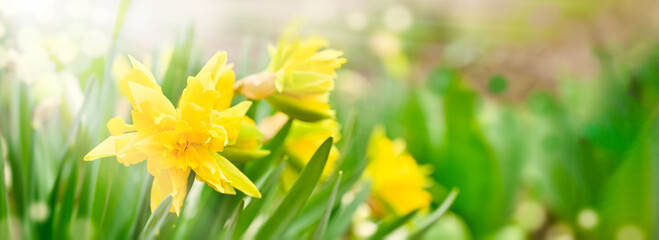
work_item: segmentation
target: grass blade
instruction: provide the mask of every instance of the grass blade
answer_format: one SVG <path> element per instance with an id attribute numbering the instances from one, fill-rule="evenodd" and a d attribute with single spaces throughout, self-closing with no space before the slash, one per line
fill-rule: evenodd
<path id="1" fill-rule="evenodd" d="M 420 226 L 417 231 L 414 232 L 410 237 L 410 239 L 421 239 L 428 231 L 431 227 L 449 208 L 455 200 L 459 192 L 458 188 L 454 188 L 449 194 L 444 201 L 424 222 L 420 224 Z"/>
<path id="2" fill-rule="evenodd" d="M 308 201 L 306 205 L 296 219 L 288 228 L 286 232 L 286 238 L 292 238 L 299 235 L 302 232 L 306 230 L 322 216 L 332 191 L 333 186 L 331 181 L 327 184 L 317 189 Z M 340 198 L 353 187 L 354 184 L 358 182 L 364 169 L 365 165 L 363 167 L 359 166 L 358 169 L 347 172 L 340 170 L 342 176 L 337 193 L 337 198 Z M 349 175 L 351 171 L 353 175 Z M 337 175 L 338 171 L 334 174 Z"/>
<path id="3" fill-rule="evenodd" d="M 311 239 L 322 239 L 327 228 L 332 210 L 337 197 L 337 194 L 342 176 L 342 172 L 340 172 L 336 175 L 331 194 L 326 208 L 324 213 L 315 229 Z"/>
<path id="4" fill-rule="evenodd" d="M 7 154 L 6 146 L 4 138 L 0 133 L 0 223 L 4 223 L 0 227 L 0 237 L 3 239 L 12 239 L 11 229 L 9 217 L 9 211 L 8 198 L 5 186 L 5 178 L 4 173 L 5 161 Z"/>
<path id="5" fill-rule="evenodd" d="M 244 200 L 245 195 L 241 193 L 237 193 L 236 195 L 224 195 L 218 204 L 220 204 L 219 209 L 216 213 L 213 214 L 213 217 L 210 222 L 212 223 L 211 226 L 215 226 L 209 231 L 211 238 L 219 235 L 223 232 L 223 228 L 227 225 L 227 222 L 231 221 L 231 217 L 234 215 L 238 208 L 242 208 L 241 204 Z"/>
<path id="6" fill-rule="evenodd" d="M 165 223 L 173 200 L 171 195 L 169 195 L 164 199 L 163 199 L 153 212 L 146 224 L 141 234 L 140 235 L 139 239 L 150 239 L 154 238 L 156 232 L 160 227 L 163 223 Z"/>
<path id="7" fill-rule="evenodd" d="M 147 217 L 149 213 L 150 203 L 150 196 L 153 178 L 148 172 L 145 178 L 144 184 L 143 184 L 138 207 L 130 230 L 127 236 L 131 239 L 135 239 L 138 237 L 139 231 L 140 226 L 146 225 L 146 221 L 148 221 Z"/>
<path id="8" fill-rule="evenodd" d="M 359 205 L 363 203 L 370 194 L 370 183 L 367 183 L 359 193 L 353 200 L 353 201 L 340 211 L 336 216 L 331 219 L 326 233 L 324 239 L 338 239 L 346 230 L 350 225 L 352 217 L 356 211 Z"/>
<path id="9" fill-rule="evenodd" d="M 415 210 L 403 216 L 387 222 L 384 222 L 380 223 L 377 230 L 370 239 L 382 239 L 388 235 L 390 233 L 397 229 L 404 224 L 408 222 L 411 218 L 415 216 L 418 211 L 419 210 Z"/>
<path id="10" fill-rule="evenodd" d="M 273 214 L 264 224 L 258 233 L 255 239 L 276 239 L 294 219 L 300 211 L 311 194 L 320 178 L 327 161 L 328 156 L 334 140 L 330 137 L 318 148 L 289 191 Z"/>
<path id="11" fill-rule="evenodd" d="M 251 179 L 257 181 L 264 175 L 271 164 L 272 160 L 280 156 L 283 148 L 284 141 L 292 125 L 293 119 L 289 119 L 285 124 L 269 142 L 264 145 L 264 150 L 270 150 L 270 154 L 264 158 L 256 160 L 247 165 L 245 173 Z"/>
<path id="12" fill-rule="evenodd" d="M 239 219 L 242 212 L 244 208 L 245 200 L 241 199 L 235 212 L 234 213 L 231 221 L 227 227 L 221 239 L 231 239 L 236 228 Z"/>
<path id="13" fill-rule="evenodd" d="M 131 3 L 131 0 L 125 0 L 121 1 L 115 23 L 113 34 L 113 46 L 117 40 L 121 31 L 127 11 Z"/>
<path id="14" fill-rule="evenodd" d="M 186 83 L 186 78 L 188 75 L 188 71 L 194 35 L 194 29 L 191 27 L 180 45 L 175 48 L 173 53 L 166 73 L 162 83 L 163 94 L 173 103 L 177 103 L 180 95 Z"/>
<path id="15" fill-rule="evenodd" d="M 233 234 L 234 239 L 240 239 L 249 227 L 250 225 L 259 213 L 265 204 L 270 202 L 275 195 L 278 184 L 279 178 L 285 166 L 285 163 L 281 163 L 277 169 L 270 174 L 260 189 L 262 190 L 262 199 L 253 199 L 248 206 L 247 206 L 239 217 L 236 228 Z"/>

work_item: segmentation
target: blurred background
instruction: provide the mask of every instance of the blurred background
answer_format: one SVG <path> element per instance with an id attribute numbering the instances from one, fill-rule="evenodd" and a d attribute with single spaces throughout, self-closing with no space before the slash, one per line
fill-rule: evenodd
<path id="1" fill-rule="evenodd" d="M 105 0 L 0 0 L 0 91 L 2 95 L 2 117 L 3 143 L 11 149 L 34 148 L 35 159 L 46 159 L 71 140 L 72 123 L 88 100 L 85 94 L 91 79 L 112 79 L 116 84 L 129 69 L 128 53 L 152 67 L 158 80 L 172 71 L 195 72 L 215 51 L 224 50 L 235 65 L 238 78 L 263 70 L 268 63 L 267 44 L 275 44 L 282 30 L 293 21 L 300 21 L 300 35 L 319 35 L 329 39 L 331 47 L 343 51 L 348 62 L 339 72 L 331 102 L 340 123 L 345 126 L 357 113 L 356 129 L 361 129 L 350 143 L 366 142 L 372 125 L 385 124 L 389 136 L 405 138 L 412 157 L 433 169 L 431 193 L 441 195 L 455 186 L 461 190 L 449 214 L 444 215 L 428 234 L 429 239 L 658 239 L 659 231 L 659 0 L 518 0 L 318 1 L 285 1 L 133 0 L 120 29 L 115 28 L 120 2 Z M 57 178 L 57 171 L 49 170 L 62 163 L 44 161 L 43 169 L 30 173 L 39 177 L 22 179 L 38 186 L 28 197 L 38 202 L 46 198 Z M 34 108 L 29 117 L 30 126 L 37 132 L 30 141 L 20 142 L 19 112 L 9 113 L 12 105 Z M 118 103 L 102 105 L 104 117 L 126 112 L 131 107 L 121 95 L 109 92 Z M 90 117 L 81 119 L 101 130 L 104 122 Z M 13 172 L 24 170 L 5 168 L 6 184 L 11 185 Z M 19 93 L 23 87 L 30 94 L 25 100 Z M 270 114 L 265 110 L 259 116 Z"/>

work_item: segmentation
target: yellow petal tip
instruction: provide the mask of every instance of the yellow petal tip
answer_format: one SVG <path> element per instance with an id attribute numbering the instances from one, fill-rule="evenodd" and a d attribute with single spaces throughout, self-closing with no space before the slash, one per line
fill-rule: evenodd
<path id="1" fill-rule="evenodd" d="M 261 192 L 256 192 L 256 194 L 254 195 L 249 195 L 252 196 L 254 198 L 260 198 L 263 196 L 259 193 Z"/>

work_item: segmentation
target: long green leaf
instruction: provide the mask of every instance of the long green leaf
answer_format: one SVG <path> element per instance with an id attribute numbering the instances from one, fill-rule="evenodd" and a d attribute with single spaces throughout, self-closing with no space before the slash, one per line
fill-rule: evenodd
<path id="1" fill-rule="evenodd" d="M 91 214 L 92 219 L 94 219 L 96 223 L 98 223 L 101 228 L 105 227 L 104 224 L 105 216 L 107 213 L 109 203 L 109 199 L 112 193 L 113 189 L 113 185 L 115 172 L 118 164 L 110 159 L 105 159 L 105 161 L 97 161 L 100 165 L 98 169 L 96 180 L 96 184 L 93 192 L 93 196 Z"/>
<path id="2" fill-rule="evenodd" d="M 12 190 L 14 198 L 16 199 L 15 204 L 16 212 L 19 217 L 27 214 L 27 206 L 29 203 L 29 183 L 31 172 L 31 162 L 30 158 L 31 148 L 31 115 L 32 109 L 30 105 L 29 90 L 25 82 L 15 82 L 12 87 L 9 108 L 9 124 L 11 128 L 7 129 L 8 157 L 9 166 L 12 173 Z M 26 217 L 24 221 L 30 221 Z M 7 116 L 7 113 L 2 114 Z"/>
<path id="3" fill-rule="evenodd" d="M 176 103 L 186 84 L 186 78 L 188 75 L 188 71 L 194 35 L 194 28 L 191 27 L 180 44 L 180 45 L 175 48 L 162 84 L 163 93 L 171 102 Z"/>
<path id="4" fill-rule="evenodd" d="M 211 237 L 214 237 L 221 234 L 223 232 L 224 228 L 231 219 L 232 215 L 234 215 L 238 208 L 243 208 L 240 205 L 244 200 L 245 195 L 241 193 L 237 193 L 236 195 L 226 195 L 222 196 L 220 203 L 219 210 L 213 214 L 210 226 L 214 227 L 208 232 Z"/>
<path id="5" fill-rule="evenodd" d="M 149 173 L 146 173 L 145 181 L 141 189 L 142 189 L 137 210 L 134 217 L 132 226 L 127 235 L 130 239 L 136 239 L 139 235 L 139 230 L 142 226 L 146 225 L 146 221 L 148 221 L 147 216 L 149 215 L 150 203 L 150 194 L 152 186 L 152 182 L 153 178 Z"/>
<path id="6" fill-rule="evenodd" d="M 329 153 L 334 140 L 330 137 L 319 147 L 289 191 L 273 214 L 264 224 L 256 236 L 257 239 L 277 239 L 279 236 L 296 216 L 302 208 L 315 187 L 319 179 L 326 164 Z"/>
<path id="7" fill-rule="evenodd" d="M 251 179 L 257 181 L 263 177 L 263 176 L 270 167 L 274 159 L 278 158 L 281 154 L 286 137 L 291 128 L 293 119 L 289 119 L 281 129 L 277 133 L 271 140 L 264 145 L 264 149 L 270 150 L 270 154 L 262 159 L 259 159 L 249 163 L 246 167 L 246 175 Z"/>
<path id="8" fill-rule="evenodd" d="M 417 230 L 411 235 L 410 239 L 422 239 L 423 237 L 428 231 L 431 227 L 449 208 L 455 200 L 459 192 L 458 188 L 454 188 L 449 194 L 441 205 L 428 217 L 427 217 L 425 221 L 421 223 Z"/>
<path id="9" fill-rule="evenodd" d="M 239 219 L 244 207 L 245 201 L 244 199 L 241 199 L 232 217 L 232 219 L 229 223 L 225 230 L 225 231 L 222 236 L 221 239 L 230 239 L 232 238 Z"/>
<path id="10" fill-rule="evenodd" d="M 305 206 L 295 220 L 287 229 L 285 237 L 288 238 L 292 238 L 297 236 L 309 228 L 320 219 L 324 212 L 326 206 L 329 201 L 333 188 L 333 181 L 328 181 L 325 185 L 316 190 L 307 202 Z M 351 175 L 343 174 L 343 171 L 336 172 L 333 178 L 340 172 L 342 176 L 347 176 L 341 178 L 337 194 L 337 198 L 339 198 L 345 194 L 360 178 L 363 168 L 361 169 L 353 170 Z"/>
<path id="11" fill-rule="evenodd" d="M 120 2 L 120 4 L 117 16 L 115 20 L 115 24 L 113 34 L 113 45 L 115 44 L 118 39 L 120 33 L 122 28 L 127 11 L 131 3 L 131 0 L 124 0 Z"/>
<path id="12" fill-rule="evenodd" d="M 464 198 L 453 205 L 453 210 L 470 224 L 470 230 L 477 236 L 484 236 L 501 227 L 508 216 L 506 199 L 510 199 L 505 194 L 511 194 L 515 192 L 504 192 L 504 185 L 501 168 L 502 161 L 498 159 L 490 142 L 484 137 L 483 126 L 479 122 L 476 110 L 477 105 L 480 98 L 477 93 L 464 84 L 464 80 L 456 76 L 450 82 L 443 99 L 443 109 L 445 120 L 445 127 L 446 131 L 443 142 L 438 151 L 439 161 L 430 161 L 436 168 L 432 175 L 439 183 L 449 188 L 458 187 Z"/>
<path id="13" fill-rule="evenodd" d="M 53 205 L 55 209 L 53 219 L 54 222 L 52 227 L 55 237 L 67 237 L 69 226 L 73 219 L 74 207 L 76 207 L 76 200 L 79 196 L 79 190 L 82 185 L 80 181 L 82 173 L 81 166 L 84 153 L 82 148 L 78 148 L 72 147 L 70 154 L 67 155 L 67 160 L 68 166 L 64 170 L 60 184 L 60 189 L 55 189 L 55 191 L 60 190 L 60 192 L 54 192 L 56 197 Z M 84 144 L 85 139 L 84 137 L 80 137 L 78 142 Z M 80 136 L 86 136 L 85 132 L 83 131 Z"/>
<path id="14" fill-rule="evenodd" d="M 374 240 L 377 239 L 382 239 L 388 235 L 390 233 L 397 229 L 401 226 L 406 223 L 415 216 L 418 211 L 419 210 L 415 210 L 401 217 L 392 220 L 387 222 L 383 222 L 379 224 L 377 230 L 377 231 L 369 238 Z"/>
<path id="15" fill-rule="evenodd" d="M 265 181 L 262 187 L 260 187 L 262 194 L 262 199 L 252 199 L 252 200 L 239 217 L 236 228 L 233 234 L 234 239 L 240 239 L 266 203 L 269 203 L 273 199 L 277 189 L 279 178 L 285 167 L 285 163 L 282 162 L 276 170 L 272 171 Z"/>
<path id="16" fill-rule="evenodd" d="M 347 230 L 350 225 L 352 217 L 356 211 L 359 206 L 363 203 L 370 194 L 370 183 L 367 183 L 352 201 L 348 205 L 341 209 L 339 213 L 331 219 L 326 233 L 324 239 L 337 239 Z"/>
<path id="17" fill-rule="evenodd" d="M 166 221 L 167 217 L 170 213 L 169 212 L 173 199 L 171 195 L 169 195 L 164 199 L 163 199 L 153 212 L 149 218 L 145 226 L 140 235 L 139 239 L 150 239 L 154 238 L 155 234 L 160 228 L 162 224 Z"/>
<path id="18" fill-rule="evenodd" d="M 307 229 L 320 218 L 323 213 L 329 199 L 333 187 L 332 182 L 328 182 L 324 186 L 316 190 L 294 222 L 287 229 L 285 237 L 290 238 L 297 236 Z M 337 198 L 340 198 L 353 187 L 354 184 L 358 182 L 365 168 L 366 164 L 358 164 L 350 166 L 357 169 L 351 169 L 346 173 L 352 175 L 347 175 L 341 170 L 342 175 L 347 177 L 342 177 L 337 194 Z M 366 163 L 365 158 L 361 162 Z"/>
<path id="19" fill-rule="evenodd" d="M 5 148 L 5 141 L 4 137 L 0 134 L 0 223 L 4 223 L 0 227 L 0 237 L 3 239 L 13 239 L 12 236 L 10 223 L 9 218 L 9 208 L 7 194 L 5 186 L 5 178 L 4 174 L 5 160 L 7 151 Z"/>
<path id="20" fill-rule="evenodd" d="M 317 225 L 315 229 L 311 239 L 322 239 L 327 228 L 332 210 L 337 197 L 337 194 L 342 176 L 342 172 L 339 172 L 336 176 L 334 182 L 327 206 L 323 215 Z"/>

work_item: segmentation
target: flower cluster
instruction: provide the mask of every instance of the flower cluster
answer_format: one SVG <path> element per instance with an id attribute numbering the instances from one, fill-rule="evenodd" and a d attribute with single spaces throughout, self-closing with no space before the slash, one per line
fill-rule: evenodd
<path id="1" fill-rule="evenodd" d="M 234 84 L 235 75 L 225 53 L 219 51 L 208 61 L 197 75 L 189 77 L 176 107 L 164 96 L 152 73 L 141 63 L 131 57 L 132 70 L 120 82 L 120 89 L 132 105 L 132 124 L 128 124 L 120 117 L 112 118 L 107 125 L 111 135 L 86 155 L 84 159 L 88 161 L 104 157 L 115 156 L 118 162 L 127 166 L 146 160 L 149 173 L 154 176 L 151 197 L 151 209 L 155 208 L 167 195 L 172 195 L 173 201 L 170 210 L 178 214 L 188 191 L 188 182 L 191 174 L 220 193 L 235 194 L 237 189 L 250 196 L 257 198 L 261 197 L 259 190 L 232 162 L 247 162 L 268 156 L 271 152 L 260 148 L 290 119 L 294 120 L 283 144 L 283 150 L 290 160 L 281 179 L 285 188 L 290 187 L 301 169 L 306 165 L 316 150 L 329 137 L 340 140 L 340 128 L 328 103 L 329 92 L 334 88 L 335 71 L 346 61 L 338 50 L 324 49 L 327 41 L 317 38 L 289 42 L 285 36 L 277 47 L 270 49 L 271 61 L 265 71 L 245 78 Z M 367 174 L 373 183 L 373 189 L 371 205 L 377 215 L 387 212 L 402 214 L 430 205 L 431 196 L 424 189 L 426 175 L 411 156 L 404 151 L 404 144 L 400 140 L 392 141 L 385 137 L 384 129 L 376 128 L 368 149 L 369 164 Z M 246 115 L 252 103 L 248 100 L 231 106 L 235 92 L 254 100 L 264 99 L 278 112 L 261 120 L 258 125 Z M 332 145 L 322 176 L 328 176 L 335 168 L 340 151 Z"/>
<path id="2" fill-rule="evenodd" d="M 283 39 L 277 48 L 271 48 L 271 62 L 263 73 L 249 76 L 234 85 L 235 75 L 225 53 L 220 51 L 210 59 L 196 76 L 189 78 L 176 107 L 164 96 L 153 75 L 146 66 L 131 57 L 132 70 L 120 82 L 120 89 L 132 105 L 132 124 L 128 124 L 120 117 L 112 118 L 107 125 L 111 135 L 88 153 L 84 159 L 88 161 L 105 157 L 115 156 L 118 162 L 128 166 L 146 160 L 149 173 L 154 176 L 151 197 L 151 209 L 155 208 L 167 195 L 172 195 L 173 201 L 170 211 L 179 213 L 188 190 L 188 178 L 193 171 L 197 180 L 204 182 L 220 193 L 235 194 L 237 189 L 252 197 L 261 198 L 259 190 L 232 162 L 246 162 L 267 156 L 270 152 L 261 148 L 268 138 L 246 114 L 252 104 L 248 100 L 231 106 L 235 91 L 251 99 L 265 99 L 276 109 L 286 114 L 282 119 L 293 118 L 304 122 L 296 121 L 285 144 L 286 151 L 300 166 L 305 165 L 313 153 L 328 136 L 338 137 L 338 125 L 333 118 L 334 114 L 328 103 L 329 92 L 334 88 L 335 70 L 346 62 L 339 50 L 323 49 L 327 42 L 318 38 L 310 38 L 303 41 L 296 40 L 291 43 Z M 338 152 L 334 146 L 330 158 L 330 165 L 338 156 Z M 264 119 L 264 123 L 272 120 Z"/>

